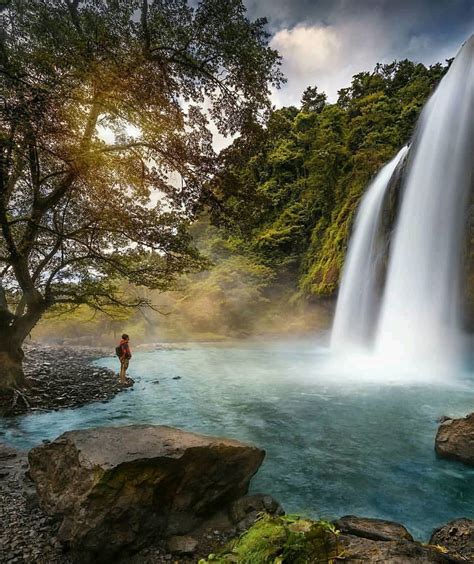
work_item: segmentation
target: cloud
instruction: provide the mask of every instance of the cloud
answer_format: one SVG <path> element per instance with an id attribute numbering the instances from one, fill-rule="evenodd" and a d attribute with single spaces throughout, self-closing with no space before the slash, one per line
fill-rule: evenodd
<path id="1" fill-rule="evenodd" d="M 311 25 L 301 24 L 289 29 L 283 29 L 277 32 L 272 39 L 271 46 L 279 51 L 283 57 L 283 70 L 289 81 L 282 90 L 273 93 L 273 99 L 276 105 L 298 104 L 304 89 L 308 86 L 316 85 L 320 91 L 325 91 L 331 102 L 336 100 L 338 90 L 349 85 L 353 75 L 364 70 L 371 70 L 377 62 L 387 60 L 390 44 L 383 36 L 383 31 L 375 26 L 371 26 L 371 32 L 367 34 L 367 23 L 354 21 L 337 25 Z"/>
<path id="2" fill-rule="evenodd" d="M 269 18 L 269 29 L 272 34 L 271 46 L 279 51 L 283 57 L 283 69 L 289 82 L 279 91 L 273 93 L 273 101 L 277 106 L 298 104 L 305 87 L 315 85 L 327 93 L 331 102 L 336 99 L 338 90 L 349 85 L 354 74 L 363 71 L 371 71 L 378 62 L 384 63 L 408 58 L 428 65 L 454 56 L 462 43 L 472 32 L 474 25 L 474 2 L 469 0 L 370 0 L 251 0 L 245 0 L 251 18 L 265 16 Z"/>

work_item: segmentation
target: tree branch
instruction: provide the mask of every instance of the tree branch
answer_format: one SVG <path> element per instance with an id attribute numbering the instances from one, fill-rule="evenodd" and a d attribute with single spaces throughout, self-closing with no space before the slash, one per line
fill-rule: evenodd
<path id="1" fill-rule="evenodd" d="M 150 53 L 150 36 L 148 26 L 148 0 L 143 0 L 142 3 L 141 18 L 141 22 L 144 39 L 144 43 L 143 50 L 145 57 L 148 57 Z"/>

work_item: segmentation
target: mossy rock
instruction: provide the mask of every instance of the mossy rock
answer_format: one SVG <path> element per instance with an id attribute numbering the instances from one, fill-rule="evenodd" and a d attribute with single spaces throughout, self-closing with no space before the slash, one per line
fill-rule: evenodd
<path id="1" fill-rule="evenodd" d="M 325 564 L 332 562 L 339 554 L 338 537 L 338 532 L 332 524 L 325 521 L 314 521 L 295 516 L 283 516 L 275 517 L 264 513 L 250 529 L 219 553 L 209 555 L 207 559 L 201 560 L 199 564 L 213 563 L 224 564 L 231 562 L 242 564 L 305 564 L 309 562 Z"/>

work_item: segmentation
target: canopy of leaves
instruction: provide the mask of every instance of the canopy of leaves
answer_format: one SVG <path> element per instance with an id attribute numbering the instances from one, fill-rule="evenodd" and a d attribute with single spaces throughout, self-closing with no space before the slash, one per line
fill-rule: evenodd
<path id="1" fill-rule="evenodd" d="M 418 116 L 426 100 L 449 67 L 438 64 L 428 67 L 405 60 L 385 65 L 378 65 L 372 73 L 364 72 L 354 76 L 351 86 L 340 91 L 338 101 L 332 105 L 312 86 L 305 91 L 300 108 L 290 107 L 274 110 L 265 127 L 255 124 L 245 129 L 242 136 L 220 154 L 220 171 L 210 185 L 209 203 L 213 222 L 238 244 L 240 249 L 276 271 L 276 280 L 290 280 L 295 292 L 309 296 L 331 295 L 337 287 L 355 212 L 365 188 L 379 168 L 410 140 Z"/>
<path id="2" fill-rule="evenodd" d="M 264 20 L 248 21 L 241 0 L 203 0 L 197 4 L 179 0 L 9 0 L 0 7 L 0 247 L 0 329 L 14 332 L 19 343 L 46 309 L 60 303 L 85 304 L 98 308 L 123 303 L 117 292 L 117 279 L 156 289 L 168 289 L 177 275 L 204 265 L 186 230 L 197 212 L 201 188 L 214 171 L 214 157 L 208 120 L 212 119 L 222 134 L 234 134 L 250 121 L 258 123 L 269 109 L 269 85 L 278 86 L 282 79 L 277 52 L 270 49 Z"/>

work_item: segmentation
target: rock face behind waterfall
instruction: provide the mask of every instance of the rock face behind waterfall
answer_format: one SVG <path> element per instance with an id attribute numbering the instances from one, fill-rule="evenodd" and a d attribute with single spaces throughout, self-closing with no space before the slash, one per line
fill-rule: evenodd
<path id="1" fill-rule="evenodd" d="M 458 460 L 466 464 L 474 466 L 474 413 L 471 414 L 461 419 L 448 419 L 443 422 L 438 429 L 435 444 L 436 453 L 441 457 L 445 458 Z"/>
<path id="2" fill-rule="evenodd" d="M 112 427 L 66 432 L 53 442 L 33 449 L 29 452 L 30 474 L 36 485 L 41 507 L 62 521 L 58 537 L 72 549 L 78 562 L 113 562 L 116 556 L 134 552 L 157 537 L 189 533 L 216 511 L 226 507 L 247 492 L 250 480 L 263 461 L 264 451 L 237 441 L 199 435 L 164 426 L 135 425 L 127 427 Z"/>

